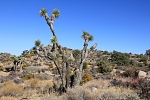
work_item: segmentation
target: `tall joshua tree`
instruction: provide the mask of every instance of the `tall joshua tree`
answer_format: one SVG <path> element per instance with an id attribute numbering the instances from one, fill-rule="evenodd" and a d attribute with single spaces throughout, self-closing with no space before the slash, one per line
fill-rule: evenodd
<path id="1" fill-rule="evenodd" d="M 49 60 L 52 60 L 57 68 L 59 74 L 61 78 L 62 83 L 62 87 L 61 88 L 62 92 L 65 92 L 67 89 L 69 85 L 69 80 L 70 76 L 69 72 L 70 68 L 69 69 L 70 63 L 74 61 L 74 58 L 72 54 L 71 53 L 69 57 L 63 49 L 61 45 L 59 44 L 58 39 L 56 35 L 56 33 L 53 27 L 53 25 L 57 17 L 58 18 L 60 15 L 60 11 L 56 9 L 54 9 L 51 15 L 52 16 L 48 16 L 47 10 L 44 8 L 40 10 L 40 16 L 44 17 L 53 35 L 54 36 L 50 39 L 53 44 L 53 45 L 52 49 L 47 50 L 41 43 L 41 41 L 39 44 L 39 41 L 35 41 L 35 45 L 40 48 L 36 49 L 38 55 L 45 58 Z M 97 46 L 93 47 L 93 45 L 90 49 L 86 48 L 88 47 L 88 42 L 92 40 L 93 40 L 93 36 L 91 35 L 87 32 L 83 31 L 83 33 L 82 37 L 83 37 L 85 41 L 84 42 L 84 46 L 81 55 L 81 59 L 79 68 L 76 69 L 74 73 L 74 81 L 73 79 L 74 86 L 78 86 L 79 85 L 82 78 L 82 70 L 83 64 L 90 50 L 97 48 L 95 47 Z M 63 65 L 58 64 L 56 59 L 61 59 L 63 63 L 61 64 Z M 36 45 L 37 44 L 39 45 Z"/>

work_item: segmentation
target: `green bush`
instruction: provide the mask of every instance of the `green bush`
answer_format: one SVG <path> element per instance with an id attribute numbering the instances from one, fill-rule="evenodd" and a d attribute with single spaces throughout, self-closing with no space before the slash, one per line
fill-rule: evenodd
<path id="1" fill-rule="evenodd" d="M 144 56 L 141 56 L 139 62 L 143 62 L 146 66 L 148 58 L 149 57 Z"/>
<path id="2" fill-rule="evenodd" d="M 118 51 L 113 51 L 112 56 L 111 54 L 111 59 L 113 60 L 110 60 L 114 63 L 115 63 L 119 66 L 128 66 L 130 62 L 129 58 L 129 54 L 125 53 L 117 52 Z"/>
<path id="3" fill-rule="evenodd" d="M 99 62 L 97 63 L 98 69 L 98 71 L 101 73 L 107 72 L 111 72 L 112 70 L 112 68 L 108 67 L 110 66 L 107 66 L 105 62 Z"/>

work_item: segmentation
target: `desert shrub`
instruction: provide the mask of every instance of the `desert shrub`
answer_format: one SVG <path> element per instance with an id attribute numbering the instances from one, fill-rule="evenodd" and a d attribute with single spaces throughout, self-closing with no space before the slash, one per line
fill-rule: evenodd
<path id="1" fill-rule="evenodd" d="M 75 89 L 74 88 L 70 89 L 69 88 L 66 94 L 67 94 L 67 100 L 98 100 L 98 98 L 93 94 L 95 93 L 93 93 L 88 89 L 87 89 L 84 87 L 79 87 Z"/>
<path id="2" fill-rule="evenodd" d="M 30 57 L 35 56 L 35 54 L 28 54 L 27 53 L 26 58 L 32 58 Z"/>
<path id="3" fill-rule="evenodd" d="M 108 80 L 112 79 L 112 75 L 109 73 L 102 73 L 104 74 L 100 75 L 100 78 L 107 80 Z"/>
<path id="4" fill-rule="evenodd" d="M 19 79 L 14 79 L 13 82 L 17 84 L 23 83 L 23 80 Z"/>
<path id="5" fill-rule="evenodd" d="M 6 82 L 4 83 L 4 87 L 0 88 L 0 94 L 1 92 L 0 96 L 21 96 L 23 93 L 23 87 L 19 85 L 18 85 L 11 81 Z"/>
<path id="6" fill-rule="evenodd" d="M 38 66 L 27 66 L 29 67 L 25 67 L 25 70 L 29 73 L 35 73 L 39 71 L 40 69 L 40 67 Z"/>
<path id="7" fill-rule="evenodd" d="M 0 99 L 1 100 L 15 100 L 17 98 L 10 96 L 2 96 Z"/>
<path id="8" fill-rule="evenodd" d="M 135 79 L 137 80 L 133 80 L 133 83 L 132 81 L 130 86 L 133 88 L 137 89 L 138 91 L 139 96 L 143 99 L 149 100 L 148 99 L 150 98 L 150 81 L 146 79 Z"/>
<path id="9" fill-rule="evenodd" d="M 15 78 L 20 74 L 18 74 L 13 71 L 14 72 L 10 72 L 8 76 L 1 76 L 0 79 L 0 83 L 6 82 L 12 80 L 12 81 L 18 78 Z"/>
<path id="10" fill-rule="evenodd" d="M 105 92 L 101 92 L 99 95 L 99 100 L 139 100 L 139 98 L 137 94 L 135 93 L 129 94 L 131 93 L 125 92 L 121 92 L 121 91 L 118 93 L 111 91 L 103 91 Z"/>
<path id="11" fill-rule="evenodd" d="M 125 81 L 121 80 L 117 80 L 115 79 L 111 81 L 111 85 L 114 86 L 119 86 L 120 87 L 121 85 L 122 88 L 126 88 L 130 87 L 132 89 L 136 89 L 136 90 L 135 94 L 136 92 L 140 98 L 146 100 L 144 99 L 148 100 L 150 97 L 150 81 L 146 80 L 148 79 L 143 79 L 136 78 L 132 79 L 131 81 L 131 79 L 127 81 L 128 80 Z"/>
<path id="12" fill-rule="evenodd" d="M 137 67 L 138 63 L 133 60 L 131 60 L 129 64 L 132 66 Z"/>
<path id="13" fill-rule="evenodd" d="M 144 62 L 142 63 L 147 64 L 148 57 L 144 56 L 141 56 L 139 62 Z"/>
<path id="14" fill-rule="evenodd" d="M 29 74 L 27 71 L 22 71 L 24 72 L 20 73 L 19 78 L 22 78 Z"/>
<path id="15" fill-rule="evenodd" d="M 118 51 L 113 51 L 112 56 L 111 54 L 111 59 L 113 60 L 110 60 L 114 63 L 115 63 L 120 66 L 124 66 L 129 65 L 130 60 L 129 59 L 129 54 L 125 53 L 117 52 Z"/>
<path id="16" fill-rule="evenodd" d="M 122 88 L 114 87 L 106 87 L 105 85 L 110 82 L 109 81 L 103 80 L 92 80 L 94 81 L 90 81 L 81 86 L 74 88 L 71 89 L 69 88 L 66 94 L 68 98 L 65 100 L 140 100 L 140 98 L 139 98 L 137 93 L 134 91 L 130 89 L 124 88 L 120 87 Z M 93 91 L 93 87 L 95 87 L 96 91 Z M 101 86 L 102 86 L 104 85 L 104 86 L 102 89 Z M 101 83 L 102 81 L 102 85 Z"/>
<path id="17" fill-rule="evenodd" d="M 82 84 L 87 82 L 93 80 L 93 79 L 92 75 L 88 74 L 84 74 L 84 77 L 83 75 L 82 79 L 80 83 Z"/>
<path id="18" fill-rule="evenodd" d="M 25 76 L 24 75 L 23 80 L 27 80 L 31 79 L 35 77 L 34 74 L 29 74 Z"/>
<path id="19" fill-rule="evenodd" d="M 23 64 L 22 67 L 24 69 L 29 66 L 32 66 L 29 64 Z"/>
<path id="20" fill-rule="evenodd" d="M 105 62 L 98 62 L 97 64 L 99 72 L 102 73 L 107 72 L 111 72 L 113 70 L 108 66 L 107 66 Z"/>
<path id="21" fill-rule="evenodd" d="M 134 77 L 135 73 L 135 71 L 138 69 L 134 67 L 128 67 L 123 70 L 126 72 L 122 73 L 122 76 L 129 77 Z"/>
<path id="22" fill-rule="evenodd" d="M 4 67 L 0 65 L 0 71 L 4 71 Z"/>
<path id="23" fill-rule="evenodd" d="M 142 63 L 138 63 L 137 66 L 139 67 L 143 67 L 145 65 Z"/>
<path id="24" fill-rule="evenodd" d="M 29 80 L 25 80 L 24 82 L 27 86 L 31 88 L 35 88 L 40 87 L 41 81 L 38 79 L 34 78 L 33 80 L 33 78 Z"/>
<path id="25" fill-rule="evenodd" d="M 34 76 L 37 77 L 35 78 L 42 80 L 50 80 L 52 77 L 48 74 L 38 74 Z"/>
<path id="26" fill-rule="evenodd" d="M 58 69 L 56 68 L 58 67 L 53 67 L 52 69 L 53 71 Z"/>
<path id="27" fill-rule="evenodd" d="M 46 95 L 43 97 L 41 97 L 41 100 L 68 100 L 66 95 L 65 94 L 63 95 L 58 96 L 56 95 Z"/>

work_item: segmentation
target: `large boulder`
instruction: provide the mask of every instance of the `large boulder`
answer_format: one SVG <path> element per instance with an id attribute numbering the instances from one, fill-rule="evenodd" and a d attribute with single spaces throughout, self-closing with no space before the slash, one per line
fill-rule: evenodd
<path id="1" fill-rule="evenodd" d="M 146 78 L 147 74 L 146 76 L 147 73 L 143 71 L 139 70 L 138 69 L 135 73 L 135 76 L 138 78 Z"/>

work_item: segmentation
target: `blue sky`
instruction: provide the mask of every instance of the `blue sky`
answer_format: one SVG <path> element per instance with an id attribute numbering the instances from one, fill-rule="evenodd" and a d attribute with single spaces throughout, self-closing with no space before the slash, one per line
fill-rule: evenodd
<path id="1" fill-rule="evenodd" d="M 60 17 L 56 20 L 54 26 L 59 42 L 62 46 L 74 49 L 82 49 L 84 40 L 81 38 L 82 30 L 88 31 L 92 35 L 94 36 L 94 41 L 90 42 L 89 45 L 90 46 L 95 43 L 99 43 L 98 44 L 97 50 L 106 50 L 110 52 L 114 50 L 122 52 L 130 52 L 138 54 L 145 53 L 146 49 L 150 49 L 149 45 L 150 41 L 149 36 L 150 38 L 150 0 L 0 0 L 0 13 L 1 11 L 0 18 L 0 52 L 8 52 L 12 54 L 19 55 L 21 54 L 23 50 L 28 50 L 34 46 L 34 41 L 39 38 L 43 44 L 46 45 L 51 44 L 50 41 L 52 34 L 47 24 L 46 23 L 45 19 L 39 16 L 39 10 L 42 8 L 47 8 L 49 16 L 54 8 L 59 9 L 61 13 Z"/>

